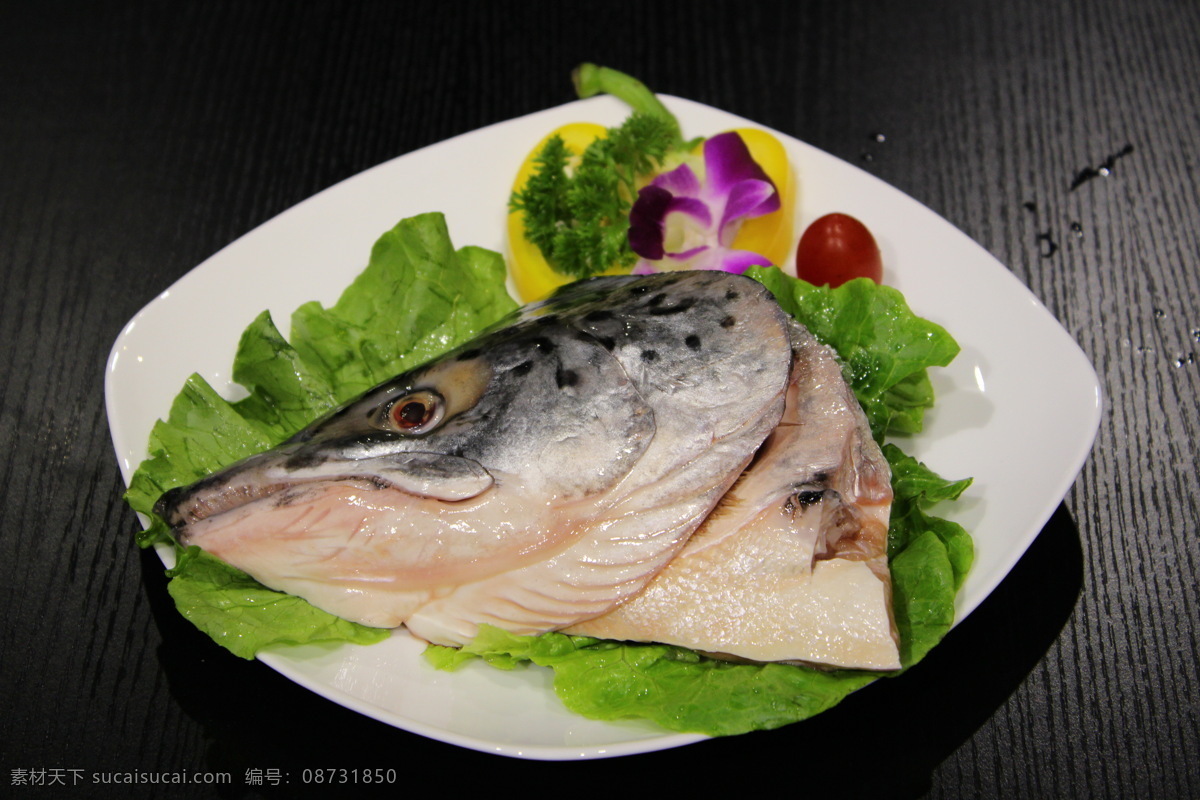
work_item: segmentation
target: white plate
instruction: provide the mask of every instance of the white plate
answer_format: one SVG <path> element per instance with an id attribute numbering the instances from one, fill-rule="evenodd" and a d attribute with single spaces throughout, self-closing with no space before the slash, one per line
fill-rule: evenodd
<path id="1" fill-rule="evenodd" d="M 986 597 L 1018 560 L 1067 492 L 1092 446 L 1102 401 L 1096 374 L 1080 349 L 1037 299 L 996 259 L 932 211 L 874 177 L 802 142 L 775 132 L 787 147 L 800 181 L 797 230 L 825 212 L 842 211 L 860 218 L 875 233 L 884 255 L 885 282 L 902 290 L 915 311 L 947 327 L 963 348 L 950 368 L 933 371 L 938 400 L 924 433 L 906 442 L 905 449 L 948 478 L 973 476 L 976 481 L 962 500 L 940 510 L 973 533 L 977 557 L 956 604 L 960 621 Z M 315 195 L 222 249 L 157 297 L 130 321 L 112 348 L 106 375 L 107 412 L 116 451 L 126 482 L 145 456 L 149 432 L 192 372 L 198 372 L 230 399 L 245 394 L 228 376 L 239 335 L 264 307 L 282 324 L 299 304 L 315 299 L 330 305 L 363 267 L 374 240 L 401 218 L 432 210 L 445 212 L 455 245 L 480 245 L 503 251 L 506 203 L 513 175 L 531 147 L 553 128 L 578 119 L 618 125 L 628 109 L 610 97 L 568 104 L 460 136 L 379 165 Z M 666 732 L 648 723 L 609 723 L 585 720 L 565 711 L 551 692 L 549 671 L 534 669 L 505 672 L 478 664 L 454 673 L 436 672 L 419 656 L 423 645 L 401 631 L 379 645 L 279 648 L 258 657 L 289 678 L 346 707 L 412 732 L 478 750 L 534 759 L 566 759 L 613 756 L 675 747 L 704 737 Z M 755 124 L 694 102 L 664 97 L 689 136 Z"/>

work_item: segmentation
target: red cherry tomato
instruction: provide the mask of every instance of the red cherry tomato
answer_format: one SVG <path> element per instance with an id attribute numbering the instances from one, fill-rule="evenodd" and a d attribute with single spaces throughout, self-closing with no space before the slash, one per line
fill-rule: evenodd
<path id="1" fill-rule="evenodd" d="M 817 219 L 804 232 L 798 244 L 796 267 L 798 277 L 812 284 L 838 286 L 853 278 L 866 277 L 878 283 L 882 283 L 882 261 L 879 249 L 871 233 L 858 219 L 842 213 L 832 213 Z"/>

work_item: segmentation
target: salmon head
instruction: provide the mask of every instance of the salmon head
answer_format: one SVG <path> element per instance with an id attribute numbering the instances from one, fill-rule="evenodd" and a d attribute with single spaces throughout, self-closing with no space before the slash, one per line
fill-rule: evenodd
<path id="1" fill-rule="evenodd" d="M 416 369 L 397 375 L 309 426 L 281 445 L 162 496 L 155 509 L 183 544 L 199 546 L 272 588 L 298 595 L 335 614 L 370 625 L 407 627 L 429 640 L 456 645 L 470 639 L 482 621 L 522 633 L 549 630 L 601 613 L 634 593 L 675 554 L 740 472 L 781 416 L 791 363 L 787 320 L 765 288 L 748 279 L 723 273 L 698 272 L 582 281 L 518 312 L 478 338 Z"/>

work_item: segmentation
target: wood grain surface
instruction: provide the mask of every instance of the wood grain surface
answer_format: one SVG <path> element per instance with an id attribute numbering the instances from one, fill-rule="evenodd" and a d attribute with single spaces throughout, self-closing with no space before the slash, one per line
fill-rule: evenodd
<path id="1" fill-rule="evenodd" d="M 960 2 L 622 2 L 597 5 L 535 2 L 11 2 L 0 5 L 0 601 L 0 794 L 11 797 L 329 797 L 330 786 L 248 785 L 247 769 L 399 768 L 405 781 L 388 796 L 515 786 L 523 792 L 644 791 L 718 791 L 781 776 L 792 793 L 815 796 L 979 798 L 1200 798 L 1200 503 L 1197 498 L 1200 362 L 1200 4 L 1183 0 Z M 862 691 L 823 716 L 788 728 L 652 754 L 579 764 L 517 761 L 441 745 L 349 712 L 215 646 L 174 612 L 156 556 L 138 550 L 107 428 L 102 383 L 106 353 L 127 319 L 176 279 L 229 242 L 312 194 L 375 164 L 447 137 L 572 100 L 567 72 L 585 59 L 632 71 L 657 90 L 711 104 L 786 132 L 868 170 L 946 217 L 1012 269 L 1082 346 L 1102 379 L 1105 411 L 1093 453 L 1057 513 L 1000 588 L 913 672 Z M 73 773 L 230 772 L 231 786 L 72 785 Z M 35 771 L 66 786 L 21 786 Z"/>

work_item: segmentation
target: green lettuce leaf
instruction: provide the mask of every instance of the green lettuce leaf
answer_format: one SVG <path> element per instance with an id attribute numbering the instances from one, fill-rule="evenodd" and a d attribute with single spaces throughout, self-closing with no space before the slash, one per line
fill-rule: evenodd
<path id="1" fill-rule="evenodd" d="M 684 648 L 657 644 L 630 644 L 555 633 L 520 637 L 490 626 L 483 626 L 475 640 L 461 649 L 430 646 L 425 657 L 442 669 L 455 669 L 477 657 L 499 668 L 514 669 L 526 662 L 554 669 L 554 689 L 567 708 L 588 718 L 610 720 L 626 718 L 645 718 L 671 730 L 727 735 L 778 727 L 816 714 L 838 703 L 846 694 L 871 682 L 878 675 L 862 671 L 822 671 L 781 664 L 745 664 L 709 659 Z"/>
<path id="2" fill-rule="evenodd" d="M 168 417 L 154 425 L 148 448 L 150 456 L 133 475 L 125 500 L 152 523 L 138 538 L 140 546 L 172 541 L 168 527 L 153 514 L 153 505 L 164 490 L 185 484 L 277 444 L 323 414 L 373 386 L 478 334 L 516 307 L 505 291 L 506 267 L 500 254 L 474 247 L 454 250 L 442 214 L 427 214 L 403 220 L 375 243 L 367 266 L 330 309 L 310 302 L 293 313 L 291 342 L 280 333 L 267 312 L 251 322 L 240 339 L 231 374 L 249 392 L 235 403 L 223 399 L 201 376 L 192 375 L 172 404 Z M 168 590 L 182 614 L 231 651 L 245 658 L 272 644 L 323 641 L 369 642 L 385 638 L 389 632 L 348 622 L 316 609 L 300 598 L 270 590 L 242 572 L 206 555 L 188 555 L 179 547 Z"/>
<path id="3" fill-rule="evenodd" d="M 313 420 L 313 411 L 337 406 L 337 393 L 322 365 L 311 367 L 277 329 L 269 313 L 265 311 L 242 333 L 231 376 L 249 391 L 249 396 L 233 405 L 238 415 L 263 427 L 273 443 L 281 441 Z"/>
<path id="4" fill-rule="evenodd" d="M 167 573 L 173 576 L 168 585 L 168 591 L 182 614 L 206 634 L 238 656 L 251 660 L 259 650 L 269 646 L 319 642 L 345 642 L 371 644 L 388 638 L 391 630 L 364 626 L 342 619 L 315 608 L 301 598 L 268 589 L 246 574 L 197 548 L 192 548 L 182 555 L 175 569 Z"/>
<path id="5" fill-rule="evenodd" d="M 911 546 L 914 541 L 926 533 L 935 533 L 945 549 L 952 571 L 954 590 L 961 587 L 974 556 L 973 542 L 969 534 L 957 523 L 928 514 L 925 510 L 938 503 L 957 499 L 972 482 L 970 478 L 954 481 L 945 480 L 921 463 L 904 453 L 892 443 L 887 443 L 882 448 L 892 470 L 892 483 L 895 497 L 892 508 L 888 541 L 889 557 L 893 559 Z"/>
<path id="6" fill-rule="evenodd" d="M 292 318 L 292 344 L 304 362 L 320 369 L 335 389 L 340 404 L 411 367 L 416 366 L 469 339 L 517 307 L 505 289 L 506 267 L 499 253 L 471 246 L 454 251 L 441 214 L 429 214 L 403 221 L 375 242 L 368 265 L 330 309 L 312 301 L 296 310 Z"/>
<path id="7" fill-rule="evenodd" d="M 885 434 L 913 434 L 922 429 L 924 411 L 934 404 L 933 390 L 927 376 L 927 367 L 948 365 L 960 350 L 953 338 L 940 326 L 913 313 L 899 291 L 860 277 L 834 289 L 819 287 L 791 277 L 776 268 L 753 267 L 745 273 L 764 284 L 775 295 L 784 309 L 798 319 L 821 341 L 835 349 L 842 360 L 845 376 L 863 407 L 877 441 L 882 442 Z"/>

